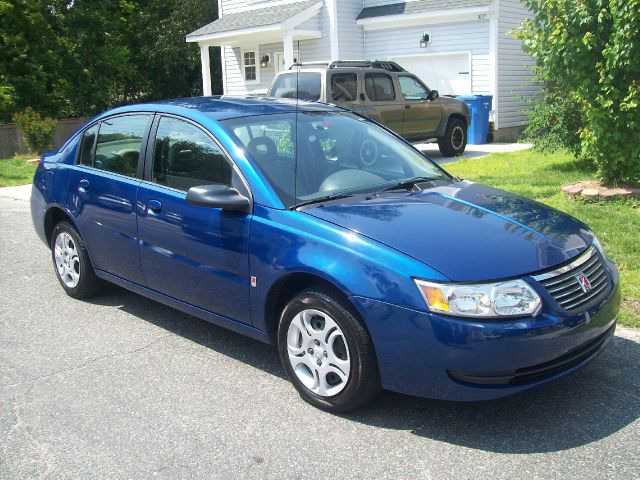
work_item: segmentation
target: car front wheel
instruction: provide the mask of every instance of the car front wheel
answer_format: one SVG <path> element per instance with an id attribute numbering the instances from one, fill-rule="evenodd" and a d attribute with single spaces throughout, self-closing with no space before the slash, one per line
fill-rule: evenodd
<path id="1" fill-rule="evenodd" d="M 438 138 L 438 144 L 440 152 L 445 156 L 449 157 L 453 157 L 461 155 L 464 153 L 467 143 L 467 125 L 463 120 L 456 118 L 452 118 L 448 122 L 444 137 Z"/>
<path id="2" fill-rule="evenodd" d="M 64 221 L 59 223 L 54 227 L 51 240 L 52 259 L 57 278 L 65 291 L 70 296 L 76 298 L 82 298 L 96 293 L 100 288 L 102 283 L 95 273 L 83 241 L 76 229 L 68 222 Z"/>
<path id="3" fill-rule="evenodd" d="M 354 409 L 374 397 L 380 390 L 379 376 L 374 348 L 369 335 L 361 322 L 352 312 L 348 305 L 331 292 L 320 289 L 310 289 L 299 294 L 290 301 L 282 313 L 278 331 L 278 346 L 281 360 L 289 378 L 304 400 L 321 409 L 332 412 L 342 412 Z"/>

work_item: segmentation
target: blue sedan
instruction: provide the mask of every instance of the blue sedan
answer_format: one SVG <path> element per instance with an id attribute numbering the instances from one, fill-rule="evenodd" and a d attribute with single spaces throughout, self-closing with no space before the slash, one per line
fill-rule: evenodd
<path id="1" fill-rule="evenodd" d="M 621 299 L 618 273 L 589 227 L 570 216 L 530 200 L 486 186 L 453 177 L 386 128 L 343 109 L 327 105 L 255 98 L 212 97 L 176 100 L 114 109 L 99 115 L 76 132 L 58 151 L 44 155 L 34 178 L 31 207 L 35 230 L 50 248 L 56 277 L 68 295 L 78 299 L 96 293 L 105 280 L 258 340 L 276 344 L 287 375 L 304 400 L 331 412 L 348 411 L 371 399 L 382 388 L 413 395 L 452 400 L 483 400 L 509 395 L 558 378 L 578 368 L 597 355 L 612 336 Z"/>

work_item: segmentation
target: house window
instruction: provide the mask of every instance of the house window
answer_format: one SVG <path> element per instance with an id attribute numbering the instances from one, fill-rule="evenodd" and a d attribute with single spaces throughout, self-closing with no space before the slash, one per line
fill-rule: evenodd
<path id="1" fill-rule="evenodd" d="M 256 51 L 246 51 L 243 53 L 244 67 L 244 76 L 246 81 L 257 81 L 257 61 L 256 63 L 257 56 Z"/>

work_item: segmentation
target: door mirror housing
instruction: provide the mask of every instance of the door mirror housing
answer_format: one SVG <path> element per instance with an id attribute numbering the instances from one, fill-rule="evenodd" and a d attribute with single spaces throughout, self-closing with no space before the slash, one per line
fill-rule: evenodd
<path id="1" fill-rule="evenodd" d="M 185 198 L 187 204 L 211 208 L 217 208 L 225 210 L 248 212 L 250 209 L 250 200 L 246 197 L 242 195 L 235 189 L 225 185 L 217 184 L 190 187 Z"/>
<path id="2" fill-rule="evenodd" d="M 436 90 L 431 90 L 430 92 L 429 99 L 433 101 L 439 98 L 439 92 Z"/>

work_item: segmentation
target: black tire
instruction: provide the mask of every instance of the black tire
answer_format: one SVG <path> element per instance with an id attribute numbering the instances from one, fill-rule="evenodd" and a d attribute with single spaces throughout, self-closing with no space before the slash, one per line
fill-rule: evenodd
<path id="1" fill-rule="evenodd" d="M 304 291 L 295 296 L 284 309 L 280 319 L 278 331 L 278 348 L 282 363 L 291 382 L 305 401 L 320 409 L 334 413 L 352 410 L 366 403 L 380 392 L 380 381 L 376 355 L 370 336 L 357 315 L 353 313 L 351 306 L 328 289 L 313 288 Z M 297 314 L 308 309 L 318 310 L 328 315 L 336 323 L 346 339 L 350 360 L 350 371 L 348 379 L 340 392 L 332 396 L 322 396 L 315 393 L 304 385 L 298 377 L 289 359 L 287 343 L 289 327 Z"/>
<path id="2" fill-rule="evenodd" d="M 72 297 L 78 299 L 87 297 L 96 293 L 102 288 L 103 282 L 96 276 L 83 240 L 73 225 L 65 221 L 61 221 L 55 226 L 52 233 L 50 244 L 53 264 L 56 277 L 67 294 Z M 70 260 L 70 267 L 78 274 L 79 278 L 75 286 L 68 285 L 62 277 L 56 261 L 56 241 L 61 234 L 66 234 L 70 237 L 77 254 L 77 261 Z"/>
<path id="3" fill-rule="evenodd" d="M 438 139 L 439 150 L 444 156 L 451 157 L 459 156 L 463 154 L 466 148 L 467 142 L 467 126 L 465 122 L 458 118 L 451 118 L 448 122 L 444 136 Z"/>

